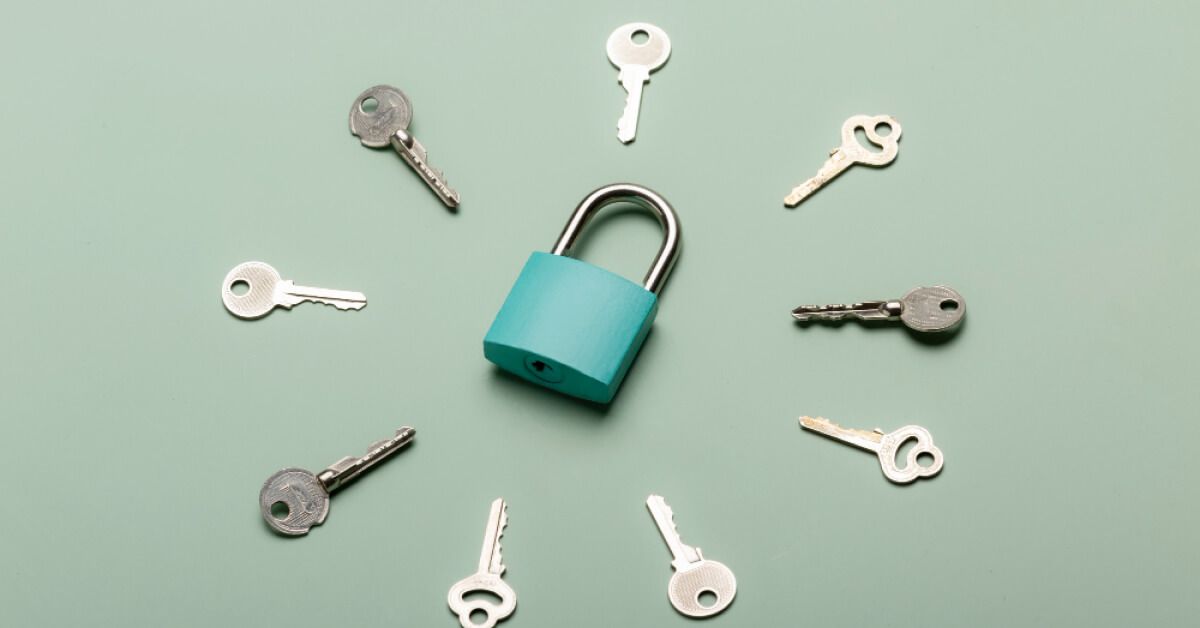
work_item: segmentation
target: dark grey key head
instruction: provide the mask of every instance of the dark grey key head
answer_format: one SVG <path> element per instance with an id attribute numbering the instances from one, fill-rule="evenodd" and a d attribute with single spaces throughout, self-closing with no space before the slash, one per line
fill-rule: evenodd
<path id="1" fill-rule="evenodd" d="M 966 307 L 964 298 L 953 289 L 943 286 L 933 286 L 931 287 L 918 287 L 908 292 L 901 300 L 903 306 L 900 317 L 903 323 L 911 329 L 922 332 L 944 332 L 953 330 L 959 325 L 965 315 Z"/>
<path id="2" fill-rule="evenodd" d="M 350 112 L 350 130 L 366 146 L 376 148 L 388 146 L 391 138 L 398 130 L 407 129 L 411 121 L 412 115 L 411 102 L 401 90 L 387 85 L 378 85 L 366 90 L 355 99 Z"/>
<path id="3" fill-rule="evenodd" d="M 267 524 L 278 533 L 290 536 L 304 535 L 315 525 L 323 523 L 329 511 L 329 494 L 317 477 L 307 470 L 296 468 L 287 468 L 273 474 L 264 484 L 260 493 L 260 507 L 262 515 Z"/>

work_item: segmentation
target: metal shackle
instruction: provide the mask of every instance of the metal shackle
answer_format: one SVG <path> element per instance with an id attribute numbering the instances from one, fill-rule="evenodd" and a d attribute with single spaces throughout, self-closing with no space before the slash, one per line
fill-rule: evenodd
<path id="1" fill-rule="evenodd" d="M 680 247 L 680 228 L 676 213 L 664 198 L 652 190 L 636 184 L 617 183 L 601 187 L 585 197 L 574 211 L 551 252 L 555 255 L 568 255 L 575 242 L 592 217 L 603 208 L 613 203 L 626 201 L 648 210 L 656 216 L 664 231 L 663 243 L 643 282 L 643 287 L 648 291 L 656 294 L 661 290 L 677 259 Z"/>

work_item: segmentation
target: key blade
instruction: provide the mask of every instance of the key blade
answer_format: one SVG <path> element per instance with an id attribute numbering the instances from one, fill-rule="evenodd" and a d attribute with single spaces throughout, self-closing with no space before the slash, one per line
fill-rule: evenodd
<path id="1" fill-rule="evenodd" d="M 649 80 L 649 70 L 644 66 L 623 66 L 619 74 L 618 78 L 623 88 L 628 92 L 623 112 L 617 124 L 618 131 L 617 136 L 622 143 L 629 143 L 635 139 L 640 113 L 640 106 L 644 84 Z"/>
<path id="2" fill-rule="evenodd" d="M 676 528 L 673 511 L 662 496 L 656 495 L 650 495 L 645 503 L 673 557 L 672 565 L 678 570 L 687 565 L 698 562 L 702 559 L 699 550 L 682 542 Z"/>
<path id="3" fill-rule="evenodd" d="M 887 302 L 881 301 L 866 302 L 851 304 L 803 305 L 792 310 L 792 315 L 796 320 L 806 322 L 811 320 L 836 321 L 849 317 L 853 317 L 862 320 L 888 320 L 892 316 L 886 309 Z"/>
<path id="4" fill-rule="evenodd" d="M 416 431 L 411 427 L 405 426 L 396 430 L 395 436 L 372 443 L 363 456 L 346 456 L 326 468 L 318 477 L 327 490 L 331 492 L 339 488 L 402 449 L 414 440 Z"/>
<path id="5" fill-rule="evenodd" d="M 391 142 L 395 150 L 418 174 L 427 185 L 449 209 L 455 209 L 460 202 L 460 194 L 448 185 L 442 172 L 428 165 L 427 150 L 417 139 L 402 129 L 392 135 Z"/>
<path id="6" fill-rule="evenodd" d="M 796 187 L 785 197 L 784 204 L 788 207 L 794 207 L 834 178 L 842 173 L 854 163 L 843 149 L 839 148 L 834 150 L 815 176 Z"/>
<path id="7" fill-rule="evenodd" d="M 822 417 L 801 416 L 799 420 L 801 427 L 857 447 L 877 453 L 880 450 L 883 436 L 877 432 L 846 428 Z"/>
<path id="8" fill-rule="evenodd" d="M 486 529 L 478 569 L 478 573 L 490 573 L 497 576 L 501 576 L 505 570 L 502 558 L 500 538 L 502 537 L 508 521 L 506 503 L 501 497 L 492 502 L 491 508 Z"/>
<path id="9" fill-rule="evenodd" d="M 276 301 L 279 305 L 289 308 L 304 301 L 312 301 L 332 305 L 342 310 L 351 309 L 359 310 L 365 307 L 367 301 L 365 295 L 361 292 L 338 290 L 334 290 L 305 286 L 296 286 L 290 279 L 279 283 L 276 289 Z"/>

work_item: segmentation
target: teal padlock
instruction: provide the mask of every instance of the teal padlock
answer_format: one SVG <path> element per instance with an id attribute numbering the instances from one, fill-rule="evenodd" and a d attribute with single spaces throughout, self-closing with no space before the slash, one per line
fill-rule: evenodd
<path id="1" fill-rule="evenodd" d="M 485 337 L 484 356 L 499 367 L 532 382 L 563 393 L 603 404 L 611 401 L 653 324 L 658 308 L 658 295 L 680 252 L 680 228 L 675 212 L 663 197 L 644 187 L 632 184 L 610 184 L 590 193 L 576 208 L 551 253 L 534 252 L 525 265 Z M 567 256 L 581 232 L 596 213 L 608 204 L 629 201 L 655 214 L 664 230 L 664 241 L 641 286 L 609 271 Z"/>

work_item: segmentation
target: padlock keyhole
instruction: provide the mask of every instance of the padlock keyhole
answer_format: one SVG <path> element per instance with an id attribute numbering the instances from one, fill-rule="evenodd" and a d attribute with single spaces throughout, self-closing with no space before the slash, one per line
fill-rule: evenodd
<path id="1" fill-rule="evenodd" d="M 525 367 L 533 376 L 547 383 L 557 383 L 562 381 L 563 375 L 559 369 L 536 356 L 528 356 L 525 361 Z"/>

